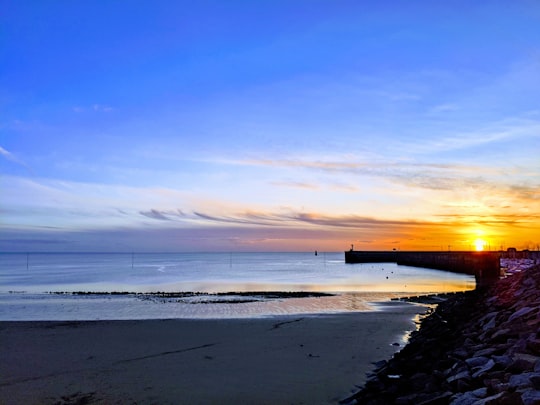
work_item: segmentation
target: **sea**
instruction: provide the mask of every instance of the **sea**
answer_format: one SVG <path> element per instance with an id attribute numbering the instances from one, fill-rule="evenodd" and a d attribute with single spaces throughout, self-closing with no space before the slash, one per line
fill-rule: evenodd
<path id="1" fill-rule="evenodd" d="M 187 318 L 194 319 L 263 317 L 281 315 L 344 313 L 377 309 L 376 303 L 386 302 L 393 298 L 418 295 L 465 291 L 475 288 L 474 276 L 407 266 L 399 266 L 395 263 L 346 264 L 343 252 L 256 253 L 209 253 L 0 253 L 0 320 L 98 320 Z M 312 293 L 305 296 L 288 298 L 272 292 L 293 292 Z"/>

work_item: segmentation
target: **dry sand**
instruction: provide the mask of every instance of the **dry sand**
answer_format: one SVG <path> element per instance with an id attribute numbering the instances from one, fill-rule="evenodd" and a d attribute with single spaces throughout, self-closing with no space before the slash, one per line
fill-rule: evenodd
<path id="1" fill-rule="evenodd" d="M 381 311 L 331 315 L 278 317 L 258 319 L 110 321 L 80 322 L 0 322 L 0 404 L 104 403 L 139 404 L 316 404 L 335 403 L 347 397 L 365 382 L 365 375 L 373 369 L 372 362 L 390 358 L 399 347 L 391 345 L 401 340 L 404 331 L 414 329 L 412 318 L 418 313 L 425 312 L 425 308 L 409 304 L 386 303 Z"/>

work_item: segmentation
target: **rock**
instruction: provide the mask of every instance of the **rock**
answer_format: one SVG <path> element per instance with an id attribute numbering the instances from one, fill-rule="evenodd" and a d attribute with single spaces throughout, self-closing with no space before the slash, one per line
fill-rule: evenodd
<path id="1" fill-rule="evenodd" d="M 508 367 L 510 371 L 518 372 L 533 371 L 536 363 L 540 360 L 540 357 L 525 353 L 515 353 L 512 357 L 512 364 Z"/>
<path id="2" fill-rule="evenodd" d="M 497 347 L 489 347 L 484 349 L 483 349 L 476 352 L 474 354 L 475 357 L 482 357 L 480 356 L 488 357 L 499 351 L 499 348 Z"/>
<path id="3" fill-rule="evenodd" d="M 502 329 L 498 330 L 491 336 L 491 340 L 494 342 L 505 342 L 512 337 L 516 336 L 515 335 L 512 331 L 511 329 L 505 328 L 507 329 Z"/>
<path id="4" fill-rule="evenodd" d="M 536 329 L 536 330 L 540 329 L 540 318 L 537 316 L 536 318 L 527 320 L 526 325 L 532 329 Z M 539 305 L 540 307 L 540 304 Z"/>
<path id="5" fill-rule="evenodd" d="M 497 379 L 501 381 L 506 381 L 509 377 L 510 375 L 511 374 L 503 370 L 492 370 L 485 376 L 482 377 L 484 378 L 488 377 L 493 379 Z"/>
<path id="6" fill-rule="evenodd" d="M 537 390 L 540 390 L 540 373 L 534 373 L 530 378 L 531 383 L 533 388 Z"/>
<path id="7" fill-rule="evenodd" d="M 492 379 L 488 379 L 484 381 L 485 385 L 491 392 L 498 393 L 505 391 L 508 391 L 509 387 L 509 383 L 504 383 L 499 379 L 496 378 Z"/>
<path id="8" fill-rule="evenodd" d="M 477 378 L 481 376 L 494 368 L 495 364 L 495 362 L 493 359 L 489 359 L 487 363 L 485 365 L 474 371 L 473 375 L 473 378 Z"/>
<path id="9" fill-rule="evenodd" d="M 482 388 L 477 389 L 473 391 L 471 391 L 473 395 L 477 397 L 478 398 L 484 398 L 487 396 L 488 392 L 486 387 L 482 387 Z"/>
<path id="10" fill-rule="evenodd" d="M 538 355 L 540 355 L 540 339 L 534 338 L 536 339 L 531 339 L 527 341 L 526 346 L 527 349 L 534 353 Z"/>
<path id="11" fill-rule="evenodd" d="M 412 376 L 409 378 L 409 382 L 413 387 L 416 391 L 420 391 L 429 381 L 431 377 L 428 374 L 420 372 L 422 373 L 417 373 Z"/>
<path id="12" fill-rule="evenodd" d="M 485 365 L 488 361 L 489 360 L 487 357 L 481 356 L 477 356 L 479 357 L 473 357 L 465 360 L 466 364 L 471 368 L 479 367 Z"/>
<path id="13" fill-rule="evenodd" d="M 487 395 L 487 389 L 483 388 L 479 389 L 473 391 L 465 392 L 461 394 L 458 394 L 451 399 L 450 405 L 473 405 L 477 403 L 481 399 L 485 398 Z"/>
<path id="14" fill-rule="evenodd" d="M 469 371 L 463 371 L 451 376 L 446 379 L 447 383 L 451 384 L 453 383 L 457 383 L 458 380 L 460 380 L 464 379 L 469 380 L 471 379 L 471 374 L 470 376 Z"/>
<path id="15" fill-rule="evenodd" d="M 453 352 L 454 356 L 455 356 L 460 359 L 464 359 L 469 357 L 469 353 L 466 349 L 462 348 L 460 348 Z"/>
<path id="16" fill-rule="evenodd" d="M 439 381 L 434 377 L 423 387 L 423 391 L 430 394 L 436 394 L 441 392 L 441 386 L 440 381 Z"/>
<path id="17" fill-rule="evenodd" d="M 511 392 L 502 392 L 495 395 L 478 401 L 475 405 L 521 405 L 522 403 L 521 397 L 519 393 L 515 392 L 509 393 Z"/>
<path id="18" fill-rule="evenodd" d="M 521 389 L 532 388 L 532 386 L 531 377 L 534 376 L 534 373 L 523 373 L 519 374 L 515 374 L 510 377 L 509 384 L 509 388 L 512 389 Z"/>
<path id="19" fill-rule="evenodd" d="M 525 307 L 523 307 L 514 313 L 508 320 L 510 322 L 518 318 L 521 318 L 537 310 L 537 308 Z"/>
<path id="20" fill-rule="evenodd" d="M 418 403 L 417 399 L 418 395 L 416 394 L 409 394 L 411 395 L 403 396 L 399 397 L 395 399 L 395 405 L 410 405 Z"/>
<path id="21" fill-rule="evenodd" d="M 496 321 L 497 312 L 492 312 L 488 314 L 485 317 L 480 320 L 480 323 L 487 322 L 483 325 L 482 330 L 485 332 L 496 327 L 497 326 Z"/>
<path id="22" fill-rule="evenodd" d="M 506 355 L 502 355 L 500 356 L 493 356 L 492 358 L 495 362 L 496 365 L 501 367 L 501 368 L 505 369 L 511 365 L 513 360 L 512 359 L 510 356 Z"/>
<path id="23" fill-rule="evenodd" d="M 449 404 L 452 405 L 472 405 L 476 404 L 479 399 L 479 398 L 473 395 L 472 392 L 466 392 L 464 393 L 458 394 L 454 396 Z"/>
<path id="24" fill-rule="evenodd" d="M 464 361 L 456 361 L 448 371 L 447 376 L 454 375 L 459 373 L 463 371 L 468 371 L 469 368 L 468 367 L 466 362 Z"/>
<path id="25" fill-rule="evenodd" d="M 500 402 L 496 402 L 500 400 L 505 393 L 506 392 L 500 392 L 500 393 L 485 398 L 477 401 L 475 404 L 476 405 L 480 405 L 497 404 Z"/>
<path id="26" fill-rule="evenodd" d="M 498 311 L 491 311 L 481 318 L 479 319 L 478 323 L 481 324 L 485 324 L 490 322 L 494 319 L 495 319 L 498 314 L 499 314 Z"/>
<path id="27" fill-rule="evenodd" d="M 385 386 L 385 385 L 379 378 L 375 378 L 367 381 L 365 387 L 368 390 L 375 391 L 380 391 L 384 390 Z"/>
<path id="28" fill-rule="evenodd" d="M 375 362 L 372 363 L 375 367 L 376 370 L 380 370 L 381 369 L 387 365 L 387 361 L 386 360 L 383 360 Z"/>
<path id="29" fill-rule="evenodd" d="M 525 390 L 525 391 L 521 393 L 521 398 L 523 405 L 539 405 L 540 403 L 540 391 L 538 390 L 531 389 L 529 390 Z"/>
<path id="30" fill-rule="evenodd" d="M 449 399 L 452 395 L 452 393 L 447 391 L 443 393 L 426 399 L 421 402 L 420 402 L 416 405 L 444 405 L 448 404 Z"/>
<path id="31" fill-rule="evenodd" d="M 469 379 L 459 379 L 458 381 L 457 379 L 456 391 L 459 392 L 466 392 L 471 391 L 472 387 L 472 381 Z"/>

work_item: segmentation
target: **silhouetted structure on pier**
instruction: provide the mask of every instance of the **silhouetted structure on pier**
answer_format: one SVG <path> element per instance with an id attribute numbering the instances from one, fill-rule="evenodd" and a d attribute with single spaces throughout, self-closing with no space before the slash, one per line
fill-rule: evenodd
<path id="1" fill-rule="evenodd" d="M 460 251 L 361 251 L 349 250 L 345 252 L 345 263 L 359 263 L 394 262 L 399 265 L 403 265 L 435 269 L 459 273 L 475 275 L 477 288 L 491 283 L 500 278 L 500 252 L 494 252 L 484 251 L 478 252 Z"/>

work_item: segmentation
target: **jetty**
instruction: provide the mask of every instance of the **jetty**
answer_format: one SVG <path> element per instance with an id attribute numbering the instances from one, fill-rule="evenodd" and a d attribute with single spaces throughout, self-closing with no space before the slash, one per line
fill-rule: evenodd
<path id="1" fill-rule="evenodd" d="M 501 253 L 490 251 L 379 251 L 360 251 L 352 250 L 345 251 L 345 263 L 375 263 L 390 262 L 402 265 L 442 270 L 457 273 L 469 274 L 475 276 L 477 288 L 491 284 L 499 279 L 501 274 L 500 265 L 500 261 Z"/>

